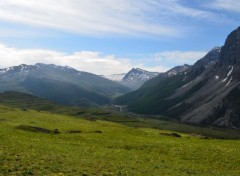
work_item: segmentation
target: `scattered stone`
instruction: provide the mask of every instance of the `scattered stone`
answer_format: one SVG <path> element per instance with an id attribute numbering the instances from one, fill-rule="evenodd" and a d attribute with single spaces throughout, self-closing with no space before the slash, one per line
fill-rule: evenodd
<path id="1" fill-rule="evenodd" d="M 82 131 L 80 130 L 72 130 L 68 131 L 68 133 L 82 133 Z"/>
<path id="2" fill-rule="evenodd" d="M 160 135 L 166 136 L 179 137 L 180 139 L 181 135 L 180 134 L 174 133 L 160 133 Z"/>
<path id="3" fill-rule="evenodd" d="M 60 133 L 58 129 L 56 129 L 52 131 L 45 128 L 32 126 L 26 125 L 19 125 L 21 126 L 17 126 L 16 128 L 21 130 L 33 132 L 38 132 L 48 134 L 58 134 Z"/>
<path id="4" fill-rule="evenodd" d="M 59 134 L 60 133 L 58 129 L 54 129 L 53 133 L 55 134 Z"/>

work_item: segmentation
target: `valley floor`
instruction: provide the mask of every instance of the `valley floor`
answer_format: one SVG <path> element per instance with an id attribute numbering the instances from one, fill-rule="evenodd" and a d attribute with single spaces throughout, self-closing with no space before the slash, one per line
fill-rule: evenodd
<path id="1" fill-rule="evenodd" d="M 203 139 L 189 134 L 179 133 L 180 137 L 171 131 L 147 128 L 135 128 L 112 122 L 99 120 L 91 121 L 78 118 L 72 116 L 60 115 L 32 110 L 25 111 L 1 106 L 0 111 L 0 175 L 105 175 L 149 175 L 171 175 L 175 176 L 194 175 L 203 175 L 236 176 L 240 175 L 240 140 L 234 140 Z"/>

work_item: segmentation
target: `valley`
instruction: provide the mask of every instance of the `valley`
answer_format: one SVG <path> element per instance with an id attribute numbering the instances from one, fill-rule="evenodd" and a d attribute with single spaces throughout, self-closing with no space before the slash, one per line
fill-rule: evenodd
<path id="1" fill-rule="evenodd" d="M 240 176 L 240 28 L 239 24 L 240 10 L 240 0 L 210 0 L 206 1 L 174 0 L 60 0 L 56 1 L 46 0 L 41 1 L 31 0 L 5 0 L 0 2 L 0 176 Z"/>

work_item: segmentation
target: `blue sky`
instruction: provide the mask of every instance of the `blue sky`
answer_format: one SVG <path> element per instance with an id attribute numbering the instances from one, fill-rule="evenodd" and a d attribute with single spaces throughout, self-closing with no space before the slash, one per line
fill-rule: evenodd
<path id="1" fill-rule="evenodd" d="M 43 0 L 39 1 L 33 0 L 6 0 L 0 3 L 0 67 L 2 68 L 20 64 L 34 64 L 38 62 L 66 65 L 73 67 L 79 70 L 86 71 L 98 74 L 104 74 L 121 73 L 126 72 L 133 67 L 140 67 L 152 71 L 165 71 L 176 65 L 180 65 L 185 63 L 192 64 L 203 56 L 211 49 L 216 46 L 222 46 L 228 34 L 233 30 L 239 26 L 240 16 L 240 0 L 130 0 L 60 0 L 56 1 L 48 0 Z"/>

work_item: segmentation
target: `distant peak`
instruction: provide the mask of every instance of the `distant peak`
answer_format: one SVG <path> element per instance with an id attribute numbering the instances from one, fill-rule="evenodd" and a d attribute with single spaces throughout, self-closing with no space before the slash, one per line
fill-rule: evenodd
<path id="1" fill-rule="evenodd" d="M 50 64 L 40 63 L 36 63 L 35 66 L 43 66 L 41 67 L 50 66 L 55 67 L 58 66 L 54 64 Z"/>
<path id="2" fill-rule="evenodd" d="M 137 71 L 140 72 L 149 72 L 140 68 L 132 68 L 129 72 Z"/>
<path id="3" fill-rule="evenodd" d="M 35 66 L 45 66 L 47 64 L 40 63 L 36 63 Z"/>
<path id="4" fill-rule="evenodd" d="M 141 71 L 146 71 L 140 68 L 136 68 L 136 70 Z"/>

